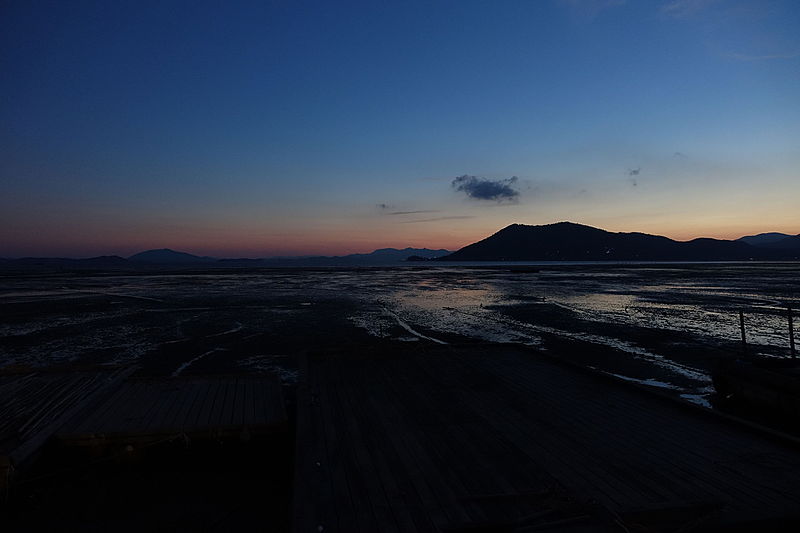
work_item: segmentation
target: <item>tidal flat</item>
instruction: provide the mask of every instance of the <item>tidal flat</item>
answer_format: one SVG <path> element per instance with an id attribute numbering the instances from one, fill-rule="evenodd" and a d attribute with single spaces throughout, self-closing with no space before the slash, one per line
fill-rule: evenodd
<path id="1" fill-rule="evenodd" d="M 708 371 L 714 359 L 741 351 L 739 311 L 744 312 L 749 352 L 778 357 L 789 356 L 786 306 L 800 307 L 800 265 L 793 263 L 708 263 L 698 264 L 542 264 L 523 269 L 506 265 L 420 265 L 385 268 L 344 268 L 177 271 L 137 273 L 68 273 L 0 276 L 0 370 L 80 367 L 135 364 L 140 374 L 157 376 L 248 372 L 277 374 L 288 387 L 296 381 L 300 354 L 336 349 L 378 353 L 400 342 L 407 346 L 452 343 L 512 343 L 525 345 L 707 406 L 713 392 Z"/>

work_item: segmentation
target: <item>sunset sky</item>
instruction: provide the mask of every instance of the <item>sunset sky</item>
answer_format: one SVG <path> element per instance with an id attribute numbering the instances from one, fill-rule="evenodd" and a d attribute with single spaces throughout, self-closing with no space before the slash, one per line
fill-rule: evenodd
<path id="1" fill-rule="evenodd" d="M 768 231 L 800 233 L 800 3 L 793 0 L 586 0 L 406 2 L 167 2 L 9 1 L 0 4 L 0 257 L 126 255 L 148 248 L 168 247 L 206 255 L 263 257 L 275 255 L 342 254 L 405 246 L 458 249 L 512 223 L 539 224 L 568 220 L 616 231 L 644 231 L 683 240 L 701 236 L 728 238 Z"/>

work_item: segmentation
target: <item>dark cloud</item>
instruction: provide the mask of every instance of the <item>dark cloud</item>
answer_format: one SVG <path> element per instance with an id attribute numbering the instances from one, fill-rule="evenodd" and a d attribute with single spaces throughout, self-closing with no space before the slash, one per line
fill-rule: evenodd
<path id="1" fill-rule="evenodd" d="M 628 170 L 628 175 L 631 176 L 638 176 L 640 173 L 642 168 L 638 167 L 637 168 Z"/>
<path id="2" fill-rule="evenodd" d="M 685 158 L 687 157 L 686 154 L 685 154 L 681 152 L 676 152 L 678 151 L 674 152 L 673 157 Z"/>
<path id="3" fill-rule="evenodd" d="M 375 206 L 379 209 L 384 210 L 391 209 L 393 206 L 390 205 L 385 203 L 380 203 Z"/>
<path id="4" fill-rule="evenodd" d="M 463 175 L 453 179 L 451 185 L 456 191 L 463 192 L 470 198 L 480 200 L 491 200 L 499 202 L 516 200 L 520 193 L 513 187 L 518 181 L 518 177 L 514 176 L 508 179 L 494 180 L 467 175 Z"/>

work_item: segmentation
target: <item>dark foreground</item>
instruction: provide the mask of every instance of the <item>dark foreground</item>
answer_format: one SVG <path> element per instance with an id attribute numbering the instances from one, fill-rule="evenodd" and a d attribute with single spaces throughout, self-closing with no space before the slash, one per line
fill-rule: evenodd
<path id="1" fill-rule="evenodd" d="M 380 357 L 364 354 L 320 354 L 308 358 L 307 380 L 298 391 L 297 471 L 294 504 L 294 531 L 630 531 L 796 530 L 800 525 L 800 455 L 796 441 L 761 432 L 708 411 L 529 350 L 498 345 L 403 350 Z"/>
<path id="2" fill-rule="evenodd" d="M 708 372 L 717 358 L 740 354 L 738 310 L 745 310 L 750 353 L 768 357 L 787 356 L 785 305 L 796 304 L 800 270 L 793 264 L 728 265 L 553 265 L 530 271 L 510 271 L 501 267 L 199 272 L 91 275 L 71 273 L 3 278 L 0 287 L 0 460 L 15 466 L 2 511 L 2 529 L 26 531 L 196 530 L 338 531 L 472 531 L 583 530 L 678 531 L 765 527 L 779 518 L 795 519 L 800 453 L 793 440 L 730 421 L 719 411 L 698 408 L 716 404 Z M 279 431 L 260 431 L 252 425 L 277 413 L 284 413 Z M 792 433 L 797 425 L 778 419 L 773 426 Z M 770 419 L 762 411 L 747 414 L 760 424 Z M 259 379 L 284 394 L 265 394 Z M 256 398 L 263 398 L 263 411 L 249 410 Z"/>
<path id="3" fill-rule="evenodd" d="M 796 439 L 532 349 L 500 344 L 451 345 L 386 343 L 368 350 L 328 350 L 304 356 L 298 388 L 285 398 L 270 379 L 226 376 L 145 378 L 112 371 L 111 388 L 86 395 L 78 412 L 71 408 L 38 450 L 34 459 L 14 473 L 3 507 L 4 531 L 241 531 L 349 532 L 604 531 L 796 531 L 800 522 L 800 445 Z M 288 425 L 283 403 L 290 406 Z"/>
<path id="4" fill-rule="evenodd" d="M 291 496 L 291 476 L 293 468 L 293 432 L 287 421 L 284 398 L 277 378 L 266 376 L 238 376 L 141 378 L 131 375 L 132 369 L 5 375 L 0 377 L 3 423 L 0 427 L 0 456 L 3 476 L 2 523 L 14 531 L 231 531 L 266 523 L 270 530 L 287 531 L 290 525 L 287 510 Z"/>

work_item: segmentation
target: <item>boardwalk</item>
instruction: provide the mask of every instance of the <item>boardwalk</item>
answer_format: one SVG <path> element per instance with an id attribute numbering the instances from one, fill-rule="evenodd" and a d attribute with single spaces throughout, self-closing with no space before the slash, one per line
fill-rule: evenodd
<path id="1" fill-rule="evenodd" d="M 103 393 L 116 387 L 133 369 L 118 369 L 116 370 L 76 371 L 66 373 L 44 372 L 8 373 L 0 376 L 0 464 L 18 467 L 30 458 L 67 418 L 85 409 L 90 408 L 102 397 Z"/>
<path id="2" fill-rule="evenodd" d="M 129 379 L 116 389 L 113 394 L 96 409 L 76 416 L 60 428 L 56 437 L 67 445 L 90 445 L 151 442 L 178 436 L 220 438 L 241 438 L 286 430 L 287 420 L 280 382 L 271 376 L 230 376 L 232 377 L 143 378 Z"/>
<path id="3" fill-rule="evenodd" d="M 309 358 L 305 380 L 298 392 L 298 433 L 294 516 L 296 532 L 341 531 L 518 531 L 583 525 L 588 530 L 675 531 L 790 518 L 796 520 L 800 511 L 800 451 L 727 421 L 513 347 L 442 347 L 380 355 L 320 355 Z"/>
<path id="4" fill-rule="evenodd" d="M 0 375 L 0 495 L 6 490 L 13 473 L 29 465 L 46 442 L 54 437 L 69 446 L 96 446 L 152 443 L 179 437 L 247 440 L 252 437 L 286 432 L 288 425 L 281 385 L 277 378 L 270 376 L 251 376 L 132 378 L 135 367 L 117 369 L 47 372 L 9 373 Z"/>

